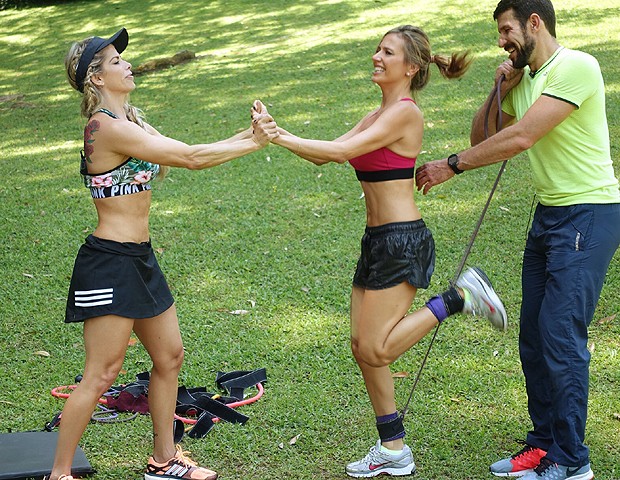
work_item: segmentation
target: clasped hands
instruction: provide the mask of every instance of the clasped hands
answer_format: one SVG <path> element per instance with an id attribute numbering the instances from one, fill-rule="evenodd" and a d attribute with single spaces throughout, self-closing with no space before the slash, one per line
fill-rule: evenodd
<path id="1" fill-rule="evenodd" d="M 259 100 L 255 100 L 252 106 L 251 111 L 252 129 L 254 141 L 261 146 L 265 146 L 279 136 L 278 126 L 267 110 L 264 104 Z"/>

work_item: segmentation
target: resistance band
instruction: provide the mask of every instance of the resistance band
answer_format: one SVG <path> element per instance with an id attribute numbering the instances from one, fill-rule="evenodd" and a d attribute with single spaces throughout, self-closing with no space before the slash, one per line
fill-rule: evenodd
<path id="1" fill-rule="evenodd" d="M 504 160 L 501 166 L 491 191 L 474 230 L 467 245 L 453 279 L 450 281 L 450 285 L 454 286 L 462 272 L 489 206 L 496 189 L 507 164 L 507 160 Z M 502 126 L 501 91 L 501 84 L 505 78 L 504 75 L 501 75 L 489 101 L 485 112 L 484 129 L 485 138 L 489 137 L 488 125 L 491 107 L 496 98 L 498 111 L 496 119 L 496 131 L 501 130 Z M 439 323 L 436 328 L 415 379 L 407 401 L 400 416 L 404 418 L 408 410 L 412 397 L 418 383 L 434 342 L 437 336 L 441 323 Z"/>

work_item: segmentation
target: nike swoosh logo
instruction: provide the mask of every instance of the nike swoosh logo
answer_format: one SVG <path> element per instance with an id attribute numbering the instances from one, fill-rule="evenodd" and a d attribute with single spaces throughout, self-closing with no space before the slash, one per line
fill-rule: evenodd
<path id="1" fill-rule="evenodd" d="M 489 302 L 487 302 L 487 301 L 483 299 L 489 308 L 491 312 L 491 313 L 495 313 L 495 309 L 493 305 Z"/>
<path id="2" fill-rule="evenodd" d="M 568 467 L 566 473 L 568 478 L 569 478 L 578 472 L 581 467 L 572 468 Z"/>
<path id="3" fill-rule="evenodd" d="M 384 466 L 388 464 L 390 462 L 385 462 L 387 463 L 380 464 L 374 465 L 376 464 L 370 464 L 369 466 L 369 470 L 373 471 Z"/>

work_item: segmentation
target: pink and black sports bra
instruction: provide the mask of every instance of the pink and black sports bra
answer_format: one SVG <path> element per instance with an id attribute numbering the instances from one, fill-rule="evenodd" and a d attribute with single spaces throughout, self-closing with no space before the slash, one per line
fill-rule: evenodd
<path id="1" fill-rule="evenodd" d="M 355 169 L 357 178 L 361 181 L 374 182 L 413 178 L 414 174 L 415 165 L 417 157 L 412 158 L 400 155 L 390 150 L 385 146 L 374 151 L 361 155 L 350 160 L 349 162 Z M 411 98 L 404 98 L 400 101 L 410 101 L 416 103 Z"/>
<path id="2" fill-rule="evenodd" d="M 130 157 L 120 165 L 109 171 L 97 174 L 89 174 L 87 168 L 87 160 L 82 150 L 81 155 L 80 172 L 83 177 L 85 186 L 90 189 L 92 199 L 107 198 L 132 194 L 148 190 L 151 190 L 151 180 L 156 177 L 160 170 L 160 165 L 144 161 Z M 105 109 L 101 109 L 94 113 L 100 112 L 104 113 L 113 118 L 118 118 L 115 114 Z"/>

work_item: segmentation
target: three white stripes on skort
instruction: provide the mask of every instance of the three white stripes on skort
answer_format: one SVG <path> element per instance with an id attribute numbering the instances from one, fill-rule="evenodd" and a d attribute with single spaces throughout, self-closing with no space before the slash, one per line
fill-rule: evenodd
<path id="1" fill-rule="evenodd" d="M 113 301 L 113 288 L 109 288 L 105 289 L 100 289 L 80 291 L 75 291 L 75 307 L 92 307 L 111 304 Z"/>

